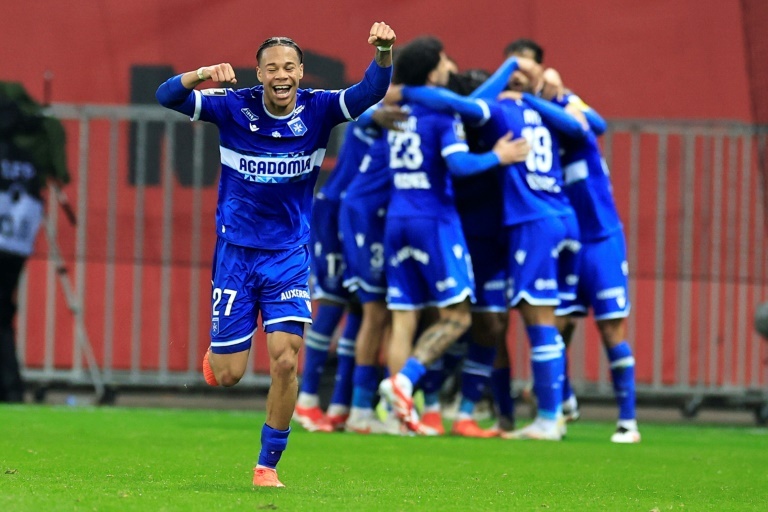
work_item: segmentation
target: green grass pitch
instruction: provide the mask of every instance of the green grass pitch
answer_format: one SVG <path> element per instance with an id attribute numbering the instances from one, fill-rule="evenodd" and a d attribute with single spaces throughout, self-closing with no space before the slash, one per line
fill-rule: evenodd
<path id="1" fill-rule="evenodd" d="M 295 427 L 278 470 L 286 489 L 253 489 L 251 483 L 252 469 L 258 450 L 263 413 L 222 411 L 32 406 L 0 406 L 0 511 L 170 511 L 319 510 L 324 511 L 409 510 L 596 510 L 629 511 L 768 510 L 768 429 L 642 423 L 643 442 L 638 445 L 614 445 L 608 441 L 613 424 L 582 421 L 570 427 L 567 439 L 560 443 L 452 438 L 405 438 L 343 434 L 312 434 Z"/>

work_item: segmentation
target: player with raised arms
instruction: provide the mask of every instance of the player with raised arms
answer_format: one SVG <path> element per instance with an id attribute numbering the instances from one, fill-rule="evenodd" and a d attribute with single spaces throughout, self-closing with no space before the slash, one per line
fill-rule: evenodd
<path id="1" fill-rule="evenodd" d="M 384 97 L 390 82 L 395 33 L 385 22 L 373 23 L 367 41 L 376 48 L 375 57 L 360 83 L 343 90 L 332 91 L 299 89 L 303 75 L 302 50 L 292 39 L 274 36 L 263 42 L 256 53 L 257 75 L 262 85 L 247 89 L 193 89 L 207 80 L 236 84 L 236 76 L 230 63 L 204 66 L 171 78 L 159 87 L 156 98 L 162 105 L 202 121 L 216 123 L 220 133 L 221 172 L 216 217 L 217 238 L 212 271 L 211 345 L 203 360 L 205 381 L 212 385 L 234 386 L 244 375 L 259 312 L 266 332 L 272 382 L 267 397 L 267 417 L 261 433 L 261 450 L 253 477 L 254 486 L 282 487 L 275 468 L 287 444 L 298 389 L 297 366 L 305 325 L 311 322 L 309 283 L 309 221 L 313 191 L 332 127 L 346 120 L 351 121 Z"/>

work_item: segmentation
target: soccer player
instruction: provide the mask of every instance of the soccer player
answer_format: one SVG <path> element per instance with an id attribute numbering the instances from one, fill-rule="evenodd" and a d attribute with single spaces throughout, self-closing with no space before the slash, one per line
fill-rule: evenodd
<path id="1" fill-rule="evenodd" d="M 582 126 L 555 106 L 532 95 L 535 64 L 529 59 L 511 57 L 507 60 L 492 77 L 473 93 L 473 98 L 489 99 L 486 104 L 447 93 L 442 95 L 444 99 L 452 101 L 455 109 L 467 119 L 482 119 L 490 111 L 490 120 L 481 127 L 481 137 L 491 141 L 503 133 L 511 132 L 526 137 L 532 149 L 525 162 L 506 166 L 503 183 L 505 193 L 504 206 L 504 223 L 507 231 L 508 269 L 511 285 L 508 291 L 509 306 L 521 312 L 531 344 L 534 387 L 538 400 L 537 418 L 531 425 L 510 433 L 502 433 L 502 438 L 560 440 L 564 434 L 559 419 L 561 415 L 562 342 L 555 323 L 555 308 L 559 303 L 561 294 L 569 288 L 563 277 L 571 277 L 570 271 L 564 272 L 559 258 L 563 248 L 577 245 L 569 233 L 575 223 L 575 216 L 562 190 L 562 172 L 559 165 L 557 130 L 576 138 L 585 136 Z M 510 74 L 526 91 L 522 99 L 493 101 L 510 81 Z M 406 100 L 428 93 L 424 88 L 410 92 L 406 89 L 402 92 Z M 528 72 L 521 70 L 524 65 Z"/>
<path id="2" fill-rule="evenodd" d="M 628 285 L 625 237 L 613 196 L 609 170 L 599 148 L 596 136 L 606 128 L 603 119 L 576 95 L 568 91 L 559 97 L 556 92 L 564 89 L 559 74 L 550 68 L 544 76 L 550 88 L 545 97 L 554 101 L 589 128 L 588 138 L 574 140 L 564 137 L 562 162 L 564 171 L 565 191 L 576 213 L 581 234 L 582 251 L 580 277 L 575 300 L 564 301 L 558 309 L 564 341 L 569 346 L 575 326 L 574 316 L 585 316 L 591 307 L 609 361 L 615 396 L 619 410 L 617 428 L 610 440 L 615 443 L 638 443 L 641 439 L 635 415 L 635 382 L 633 353 L 626 339 L 626 319 L 629 314 Z M 570 400 L 570 411 L 577 411 L 575 397 L 564 393 L 564 400 Z"/>
<path id="3" fill-rule="evenodd" d="M 363 318 L 356 342 L 356 362 L 351 412 L 346 425 L 346 431 L 358 433 L 399 433 L 399 427 L 394 431 L 374 416 L 373 403 L 380 377 L 378 360 L 384 334 L 389 327 L 390 316 L 385 303 L 387 285 L 384 270 L 384 234 L 386 213 L 390 198 L 389 151 L 385 130 L 379 128 L 376 133 L 370 133 L 371 144 L 342 200 L 340 222 L 344 255 L 347 262 L 345 273 L 345 285 L 354 292 L 363 309 Z M 379 105 L 371 116 L 380 116 L 396 110 L 402 118 L 400 109 Z"/>
<path id="4" fill-rule="evenodd" d="M 365 133 L 366 127 L 360 120 L 348 124 L 335 166 L 314 199 L 310 224 L 310 246 L 312 253 L 312 294 L 317 306 L 311 329 L 306 333 L 304 367 L 296 407 L 292 417 L 309 431 L 329 432 L 335 430 L 342 430 L 349 414 L 355 358 L 355 341 L 361 320 L 361 314 L 358 303 L 350 303 L 351 296 L 343 284 L 345 262 L 342 252 L 339 227 L 339 210 L 342 195 L 354 176 L 371 142 L 370 136 Z M 336 349 L 338 363 L 334 388 L 327 415 L 320 408 L 318 392 L 321 376 L 326 363 L 333 335 L 344 314 L 347 309 L 345 326 Z"/>
<path id="5" fill-rule="evenodd" d="M 360 83 L 340 91 L 317 91 L 298 89 L 303 74 L 302 51 L 292 39 L 273 36 L 262 43 L 257 52 L 257 76 L 263 85 L 248 89 L 211 89 L 197 91 L 193 88 L 206 81 L 237 83 L 234 71 L 228 63 L 204 66 L 169 79 L 157 89 L 159 103 L 196 119 L 216 123 L 220 133 L 221 172 L 216 220 L 217 238 L 213 267 L 211 346 L 203 360 L 205 381 L 212 385 L 234 386 L 244 374 L 259 312 L 266 332 L 272 382 L 267 399 L 267 417 L 261 433 L 261 450 L 253 479 L 254 486 L 282 487 L 275 468 L 287 444 L 297 393 L 296 367 L 305 324 L 311 323 L 309 285 L 309 219 L 313 189 L 332 127 L 344 121 L 354 119 L 384 96 L 391 80 L 394 31 L 385 23 L 377 22 L 370 29 L 368 43 L 376 48 L 375 57 Z"/>
<path id="6" fill-rule="evenodd" d="M 464 137 L 463 123 L 453 115 L 438 112 L 417 104 L 407 104 L 410 114 L 401 132 L 389 131 L 390 163 L 393 189 L 386 220 L 385 251 L 388 307 L 392 312 L 392 329 L 390 354 L 397 357 L 410 347 L 416 331 L 421 311 L 428 306 L 436 306 L 439 318 L 419 336 L 411 355 L 397 373 L 380 384 L 379 393 L 389 402 L 399 419 L 408 429 L 417 433 L 435 433 L 420 423 L 413 407 L 412 391 L 431 364 L 470 327 L 471 319 L 469 304 L 474 297 L 471 263 L 454 203 L 451 175 L 472 175 L 515 160 L 518 148 L 509 135 L 501 135 L 491 151 L 479 155 L 470 153 Z M 449 64 L 439 40 L 428 36 L 413 41 L 400 51 L 395 69 L 395 82 L 407 85 L 447 85 Z M 396 369 L 399 365 L 390 360 L 390 368 Z"/>

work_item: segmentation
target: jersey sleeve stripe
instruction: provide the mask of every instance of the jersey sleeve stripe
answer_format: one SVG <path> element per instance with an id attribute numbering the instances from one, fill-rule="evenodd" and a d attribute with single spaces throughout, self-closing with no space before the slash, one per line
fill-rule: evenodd
<path id="1" fill-rule="evenodd" d="M 195 106 L 193 115 L 191 118 L 192 121 L 196 121 L 200 119 L 200 116 L 202 108 L 202 96 L 199 90 L 194 90 L 193 92 L 195 100 Z"/>
<path id="2" fill-rule="evenodd" d="M 468 152 L 469 148 L 467 144 L 463 143 L 456 143 L 448 146 L 442 149 L 441 154 L 444 158 L 452 154 L 462 152 Z"/>
<path id="3" fill-rule="evenodd" d="M 354 121 L 355 120 L 351 115 L 346 104 L 345 99 L 346 89 L 343 89 L 339 97 L 340 106 L 342 110 L 344 117 L 350 121 Z"/>

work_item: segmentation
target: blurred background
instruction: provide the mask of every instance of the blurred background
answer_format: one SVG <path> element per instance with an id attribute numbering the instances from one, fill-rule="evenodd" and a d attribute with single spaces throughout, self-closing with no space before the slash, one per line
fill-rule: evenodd
<path id="1" fill-rule="evenodd" d="M 602 143 L 627 236 L 633 310 L 629 320 L 629 339 L 636 355 L 639 403 L 679 406 L 685 415 L 694 416 L 701 407 L 753 409 L 758 422 L 768 421 L 768 346 L 753 329 L 754 309 L 768 298 L 766 227 L 766 140 L 768 136 L 768 3 L 761 0 L 512 0 L 508 1 L 394 0 L 384 3 L 346 1 L 271 3 L 245 0 L 19 1 L 2 1 L 0 80 L 19 82 L 65 124 L 71 183 L 65 188 L 78 220 L 73 225 L 49 196 L 46 222 L 22 279 L 16 328 L 19 358 L 38 401 L 55 386 L 94 386 L 100 401 L 113 402 L 115 390 L 192 388 L 204 386 L 198 366 L 208 345 L 210 276 L 218 163 L 217 129 L 195 124 L 156 105 L 154 94 L 159 84 L 174 74 L 225 61 L 237 68 L 238 87 L 255 85 L 255 51 L 262 40 L 275 35 L 291 36 L 306 51 L 303 87 L 340 88 L 360 79 L 374 52 L 365 42 L 372 22 L 385 21 L 395 29 L 400 44 L 425 33 L 439 37 L 461 69 L 498 67 L 506 44 L 520 37 L 532 38 L 545 48 L 544 64 L 559 70 L 566 84 L 610 121 Z M 592 321 L 582 322 L 570 353 L 571 377 L 580 399 L 613 400 L 609 375 Z M 522 328 L 514 321 L 509 337 L 517 382 L 524 382 L 530 372 Z M 257 340 L 245 389 L 261 388 L 268 382 L 266 349 Z M 339 141 L 338 130 L 323 167 L 330 170 Z"/>

